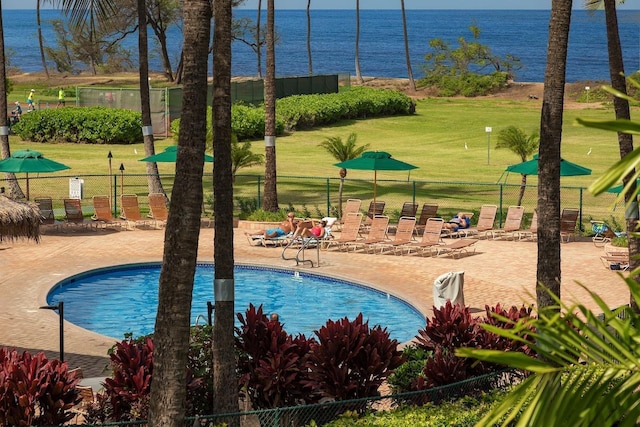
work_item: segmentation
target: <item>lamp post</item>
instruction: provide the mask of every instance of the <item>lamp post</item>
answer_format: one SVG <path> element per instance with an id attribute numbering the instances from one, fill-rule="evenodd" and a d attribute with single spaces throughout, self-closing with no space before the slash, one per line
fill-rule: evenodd
<path id="1" fill-rule="evenodd" d="M 110 203 L 112 207 L 113 205 L 113 201 L 112 197 L 113 195 L 112 174 L 112 160 L 113 156 L 111 151 L 109 151 L 107 156 L 108 160 L 109 170 L 109 186 L 110 188 L 109 193 Z"/>
<path id="2" fill-rule="evenodd" d="M 492 127 L 485 127 L 485 132 L 486 132 L 488 137 L 487 150 L 487 165 L 491 164 L 490 163 L 490 141 L 491 137 Z"/>
<path id="3" fill-rule="evenodd" d="M 125 168 L 123 163 L 122 162 L 119 168 L 121 175 L 121 195 L 124 194 L 123 188 L 124 186 L 124 172 Z"/>
<path id="4" fill-rule="evenodd" d="M 60 360 L 62 362 L 64 362 L 64 331 L 63 327 L 64 323 L 64 306 L 63 301 L 59 301 L 57 305 L 49 305 L 38 307 L 41 309 L 46 309 L 51 310 L 58 311 L 59 317 L 59 338 Z"/>
<path id="5" fill-rule="evenodd" d="M 586 86 L 585 88 L 586 94 L 586 102 L 589 103 L 589 96 L 590 86 Z"/>

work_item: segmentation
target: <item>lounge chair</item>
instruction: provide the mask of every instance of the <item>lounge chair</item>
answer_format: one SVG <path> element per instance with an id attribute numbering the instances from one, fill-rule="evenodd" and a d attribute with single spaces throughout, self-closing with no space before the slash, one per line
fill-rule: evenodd
<path id="1" fill-rule="evenodd" d="M 418 203 L 409 202 L 405 202 L 400 212 L 399 219 L 405 217 L 416 217 L 418 207 Z M 393 232 L 399 225 L 395 223 L 389 225 L 389 232 Z"/>
<path id="2" fill-rule="evenodd" d="M 166 225 L 168 217 L 167 203 L 167 199 L 165 195 L 161 193 L 150 193 L 148 197 L 150 211 L 148 215 L 149 218 L 154 220 L 156 227 Z"/>
<path id="3" fill-rule="evenodd" d="M 379 242 L 371 244 L 372 245 L 366 249 L 371 249 L 375 254 L 375 249 L 380 249 L 380 253 L 384 252 L 385 249 L 391 249 L 395 254 L 399 248 L 410 243 L 414 240 L 414 234 L 416 218 L 412 216 L 409 217 L 402 217 L 400 218 L 396 228 L 396 232 L 393 240 Z"/>
<path id="4" fill-rule="evenodd" d="M 430 255 L 433 255 L 433 249 L 442 243 L 442 230 L 444 222 L 442 218 L 429 218 L 426 222 L 421 241 L 419 242 L 412 242 L 401 246 L 397 248 L 401 254 L 403 250 L 406 249 L 408 255 L 411 251 L 415 250 L 423 255 L 428 251 Z"/>
<path id="5" fill-rule="evenodd" d="M 520 230 L 514 233 L 514 239 L 516 235 L 519 239 L 517 240 L 531 239 L 533 240 L 537 238 L 537 227 L 538 223 L 537 216 L 537 209 L 534 209 L 534 212 L 532 218 L 531 224 L 529 229 L 524 230 Z"/>
<path id="6" fill-rule="evenodd" d="M 90 218 L 105 227 L 124 228 L 124 222 L 120 219 L 113 216 L 110 200 L 109 196 L 103 195 L 95 195 L 92 200 L 93 200 L 94 215 Z"/>
<path id="7" fill-rule="evenodd" d="M 362 202 L 360 199 L 348 199 L 345 204 L 340 221 L 336 222 L 338 229 L 342 227 L 347 217 L 351 213 L 356 213 L 360 212 L 360 209 Z"/>
<path id="8" fill-rule="evenodd" d="M 126 221 L 127 227 L 134 228 L 144 227 L 149 225 L 149 220 L 142 217 L 139 206 L 138 199 L 137 195 L 132 195 L 122 194 L 121 197 L 121 218 Z"/>
<path id="9" fill-rule="evenodd" d="M 369 206 L 368 211 L 365 218 L 362 224 L 362 229 L 368 230 L 373 220 L 376 216 L 380 216 L 384 214 L 384 210 L 386 202 L 382 201 L 376 201 L 375 203 L 372 201 Z"/>
<path id="10" fill-rule="evenodd" d="M 486 233 L 491 236 L 492 239 L 511 237 L 515 235 L 519 231 L 521 227 L 524 211 L 524 207 L 520 206 L 510 206 L 508 209 L 506 219 L 504 224 L 501 229 L 491 230 Z"/>
<path id="11" fill-rule="evenodd" d="M 457 238 L 462 237 L 468 237 L 468 230 L 472 230 L 470 226 L 467 228 L 463 228 L 461 227 L 456 230 L 451 229 L 443 227 L 442 232 L 442 236 L 445 237 Z M 464 217 L 468 219 L 468 224 L 470 224 L 473 218 L 474 214 L 473 212 L 460 212 Z"/>
<path id="12" fill-rule="evenodd" d="M 65 217 L 64 219 L 66 224 L 75 226 L 92 227 L 93 223 L 85 220 L 81 205 L 81 200 L 77 199 L 65 198 L 64 201 Z"/>
<path id="13" fill-rule="evenodd" d="M 620 270 L 625 271 L 629 269 L 630 262 L 629 257 L 629 251 L 607 251 L 605 255 L 601 256 L 601 260 L 607 269 L 614 270 Z"/>
<path id="14" fill-rule="evenodd" d="M 468 254 L 470 249 L 473 249 L 473 252 L 475 252 L 475 245 L 478 240 L 474 239 L 461 239 L 453 241 L 451 244 L 445 245 L 439 245 L 433 248 L 436 250 L 436 256 L 441 254 L 448 255 L 454 258 L 460 257 L 464 254 Z"/>
<path id="15" fill-rule="evenodd" d="M 561 242 L 566 243 L 570 242 L 570 237 L 576 235 L 576 228 L 577 222 L 579 215 L 579 209 L 571 208 L 564 208 L 562 211 L 560 221 L 560 232 Z"/>
<path id="16" fill-rule="evenodd" d="M 387 231 L 389 223 L 389 216 L 380 215 L 375 217 L 374 217 L 369 228 L 369 232 L 366 238 L 357 240 L 350 242 L 346 242 L 345 245 L 347 248 L 352 247 L 356 250 L 361 247 L 366 250 L 372 245 L 380 243 L 388 240 L 387 235 Z"/>
<path id="17" fill-rule="evenodd" d="M 488 235 L 490 231 L 494 228 L 494 224 L 497 211 L 497 205 L 482 205 L 480 211 L 478 221 L 475 227 L 471 227 L 464 230 L 466 236 L 476 235 L 477 237 L 486 236 Z"/>
<path id="18" fill-rule="evenodd" d="M 438 208 L 438 204 L 431 204 L 425 203 L 422 207 L 420 215 L 417 221 L 415 229 L 416 229 L 416 234 L 421 234 L 424 230 L 428 219 L 436 217 Z"/>
<path id="19" fill-rule="evenodd" d="M 40 211 L 41 222 L 41 226 L 50 227 L 57 227 L 56 220 L 54 214 L 52 198 L 50 197 L 38 197 L 34 199 L 34 200 Z"/>
<path id="20" fill-rule="evenodd" d="M 362 220 L 362 213 L 358 212 L 356 213 L 351 213 L 347 215 L 344 221 L 340 232 L 340 236 L 329 241 L 326 247 L 328 250 L 333 245 L 337 246 L 339 250 L 345 245 L 360 239 L 360 228 Z"/>

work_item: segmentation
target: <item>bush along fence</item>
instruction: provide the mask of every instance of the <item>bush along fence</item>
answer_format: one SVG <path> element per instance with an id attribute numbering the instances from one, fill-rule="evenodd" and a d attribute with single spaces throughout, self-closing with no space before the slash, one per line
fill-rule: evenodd
<path id="1" fill-rule="evenodd" d="M 475 212 L 476 220 L 482 204 L 493 204 L 498 206 L 496 221 L 499 227 L 503 223 L 509 206 L 519 204 L 520 184 L 455 182 L 435 181 L 377 180 L 377 201 L 385 201 L 384 213 L 396 221 L 405 202 L 418 203 L 419 209 L 425 202 L 438 204 L 438 216 L 449 218 L 461 211 Z M 93 214 L 91 198 L 95 195 L 112 195 L 112 207 L 117 214 L 119 207 L 120 194 L 138 194 L 142 211 L 148 210 L 148 194 L 147 175 L 129 174 L 125 172 L 112 175 L 60 176 L 29 176 L 31 198 L 47 196 L 53 198 L 56 217 L 64 216 L 63 199 L 70 196 L 70 182 L 75 179 L 82 180 L 82 206 L 86 216 Z M 290 209 L 308 217 L 338 216 L 340 177 L 278 176 L 278 198 L 281 209 Z M 583 187 L 561 187 L 562 199 L 561 208 L 576 208 L 580 210 L 579 227 L 581 231 L 590 232 L 590 219 L 606 221 L 615 225 L 624 224 L 624 207 L 620 205 L 612 208 L 616 195 L 608 193 L 595 197 Z M 248 219 L 250 214 L 262 206 L 264 179 L 262 175 L 237 175 L 234 185 L 234 212 L 242 219 Z M 350 198 L 362 199 L 362 209 L 365 213 L 373 197 L 373 182 L 368 180 L 346 179 L 342 195 L 343 203 Z M 521 203 L 525 209 L 524 227 L 528 226 L 537 203 L 537 186 L 527 185 Z M 204 200 L 203 205 L 203 215 L 213 216 L 213 174 L 205 174 L 203 181 Z M 170 196 L 174 179 L 174 175 L 162 174 L 160 178 L 166 193 Z M 16 178 L 22 188 L 26 188 L 25 177 L 18 174 Z M 0 179 L 0 187 L 7 187 L 6 179 Z"/>

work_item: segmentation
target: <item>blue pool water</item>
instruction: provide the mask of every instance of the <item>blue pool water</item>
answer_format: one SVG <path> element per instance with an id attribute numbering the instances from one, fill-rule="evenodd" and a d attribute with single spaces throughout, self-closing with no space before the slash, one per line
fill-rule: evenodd
<path id="1" fill-rule="evenodd" d="M 415 308 L 400 299 L 364 286 L 314 274 L 265 267 L 247 266 L 235 266 L 235 310 L 243 314 L 252 302 L 256 307 L 262 304 L 265 314 L 277 312 L 287 332 L 294 335 L 303 332 L 308 338 L 329 319 L 336 320 L 347 317 L 352 321 L 360 311 L 369 321 L 369 326 L 380 325 L 387 328 L 393 338 L 401 342 L 410 341 L 425 324 L 425 319 Z M 47 297 L 47 303 L 54 305 L 63 300 L 65 320 L 92 331 L 121 340 L 127 332 L 137 336 L 153 332 L 158 302 L 159 263 L 125 265 L 90 271 L 68 278 L 56 284 Z M 211 265 L 202 264 L 197 267 L 194 288 L 192 310 L 192 323 L 205 324 L 207 317 L 207 301 L 213 302 L 213 286 L 214 270 Z"/>

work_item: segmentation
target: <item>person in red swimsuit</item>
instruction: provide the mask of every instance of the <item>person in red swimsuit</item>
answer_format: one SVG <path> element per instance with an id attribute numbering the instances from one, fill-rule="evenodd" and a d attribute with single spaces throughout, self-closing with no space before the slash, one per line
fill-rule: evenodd
<path id="1" fill-rule="evenodd" d="M 325 228 L 327 223 L 324 219 L 317 223 L 313 220 L 308 221 L 304 221 L 299 223 L 292 237 L 292 238 L 301 237 L 322 238 L 325 234 Z"/>

